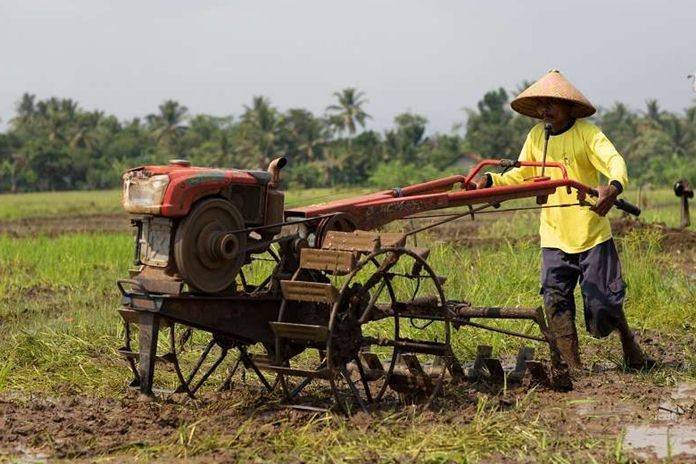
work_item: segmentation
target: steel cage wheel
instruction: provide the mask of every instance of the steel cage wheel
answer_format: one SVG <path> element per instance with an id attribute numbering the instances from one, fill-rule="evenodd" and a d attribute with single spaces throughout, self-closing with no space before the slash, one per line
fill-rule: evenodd
<path id="1" fill-rule="evenodd" d="M 443 350 L 443 356 L 439 357 L 442 362 L 438 373 L 434 377 L 426 404 L 430 404 L 442 389 L 446 373 L 452 369 L 453 356 L 451 352 L 451 327 L 444 294 L 441 281 L 424 258 L 408 248 L 400 247 L 392 247 L 378 250 L 363 258 L 342 286 L 339 297 L 332 310 L 330 325 L 332 329 L 341 310 L 342 300 L 349 294 L 348 290 L 355 281 L 357 276 L 371 264 L 377 268 L 376 274 L 383 273 L 379 278 L 380 283 L 372 283 L 373 287 L 383 287 L 388 289 L 390 305 L 394 312 L 389 317 L 393 322 L 393 335 L 391 340 L 379 340 L 379 346 L 393 346 L 387 369 L 384 375 L 384 382 L 375 394 L 369 393 L 368 382 L 363 382 L 365 395 L 361 400 L 369 402 L 371 396 L 375 402 L 382 400 L 395 372 L 400 354 L 407 352 L 397 345 L 410 340 L 402 335 L 403 321 L 411 319 L 401 314 L 400 308 L 416 299 L 418 290 L 426 288 L 421 284 L 421 280 L 427 280 L 430 284 L 429 290 L 433 291 L 439 314 L 432 314 L 424 320 L 430 319 L 426 326 L 436 323 L 441 325 L 439 332 L 445 339 L 437 345 Z M 376 300 L 372 294 L 366 307 L 362 308 L 361 327 L 370 324 L 370 312 L 375 310 Z M 405 292 L 398 288 L 398 277 L 414 284 L 415 291 L 411 294 L 400 295 Z M 399 273 L 406 264 L 411 264 L 411 271 Z M 355 397 L 357 393 L 354 383 L 350 387 Z M 332 346 L 330 337 L 327 352 L 331 354 Z M 422 332 L 421 328 L 414 325 L 416 332 Z M 415 268 L 418 274 L 410 274 Z M 431 365 L 431 375 L 435 369 Z M 364 377 L 363 371 L 359 376 Z M 425 356 L 419 353 L 420 358 Z"/>
<path id="2" fill-rule="evenodd" d="M 396 302 L 396 296 L 391 283 L 386 275 L 378 276 L 380 268 L 386 263 L 390 256 L 384 249 L 365 256 L 347 277 L 340 289 L 338 298 L 332 307 L 329 323 L 329 330 L 332 335 L 327 341 L 327 357 L 330 368 L 336 371 L 339 382 L 344 382 L 350 393 L 362 409 L 367 409 L 368 404 L 381 402 L 386 392 L 389 380 L 389 374 L 395 361 L 394 353 L 388 353 L 389 367 L 381 379 L 374 379 L 374 373 L 368 372 L 362 361 L 364 345 L 359 348 L 351 360 L 344 359 L 338 363 L 334 362 L 335 340 L 334 335 L 337 331 L 338 318 L 342 312 L 351 309 L 345 307 L 346 300 L 355 296 L 351 290 L 355 284 L 360 284 L 361 273 L 372 267 L 370 275 L 367 280 L 375 280 L 369 288 L 358 287 L 356 291 L 367 291 L 366 306 L 360 308 L 359 314 L 354 314 L 357 318 L 362 330 L 362 320 L 381 296 L 385 293 L 392 305 Z M 338 383 L 331 385 L 336 401 L 341 403 L 341 408 L 349 412 L 350 407 L 340 396 L 340 391 Z M 381 380 L 381 385 L 374 390 L 369 384 Z M 384 262 L 380 262 L 380 258 L 384 258 Z M 394 323 L 399 324 L 395 319 Z M 373 293 L 368 293 L 373 289 Z"/>

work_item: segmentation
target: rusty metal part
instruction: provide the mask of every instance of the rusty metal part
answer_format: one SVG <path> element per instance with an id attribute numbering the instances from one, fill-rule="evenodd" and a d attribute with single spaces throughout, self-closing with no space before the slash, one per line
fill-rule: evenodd
<path id="1" fill-rule="evenodd" d="M 177 275 L 168 273 L 168 269 L 144 266 L 136 275 L 133 280 L 137 281 L 141 287 L 149 292 L 165 294 L 179 294 L 182 292 L 184 283 L 181 277 Z"/>
<path id="2" fill-rule="evenodd" d="M 558 188 L 564 188 L 570 193 L 573 189 L 584 195 L 598 196 L 595 189 L 569 178 L 565 166 L 561 163 L 555 162 L 515 161 L 514 166 L 524 166 L 553 168 L 561 172 L 561 179 L 539 178 L 531 179 L 518 185 L 499 186 L 483 189 L 471 189 L 471 180 L 486 166 L 507 166 L 506 160 L 483 160 L 476 165 L 467 176 L 454 176 L 427 182 L 403 188 L 394 189 L 337 201 L 286 210 L 286 218 L 297 217 L 308 218 L 330 213 L 340 212 L 349 216 L 358 229 L 370 230 L 398 219 L 422 212 L 459 206 L 478 205 L 497 205 L 504 201 L 521 198 L 538 197 L 542 198 L 555 193 Z M 615 206 L 631 214 L 640 215 L 640 209 L 624 200 L 616 200 Z M 454 189 L 457 184 L 461 189 Z"/>
<path id="3" fill-rule="evenodd" d="M 275 188 L 280 182 L 280 172 L 282 168 L 286 166 L 288 160 L 284 157 L 280 157 L 271 161 L 268 167 L 268 172 L 271 176 L 270 184 Z"/>
<path id="4" fill-rule="evenodd" d="M 324 303 L 330 304 L 337 300 L 338 294 L 337 290 L 331 283 L 317 282 L 309 282 L 293 280 L 280 281 L 284 300 Z"/>
<path id="5" fill-rule="evenodd" d="M 322 241 L 322 248 L 332 250 L 337 250 L 354 252 L 371 253 L 375 251 L 381 247 L 380 235 L 376 233 L 360 233 L 350 232 L 328 231 Z"/>
<path id="6" fill-rule="evenodd" d="M 357 259 L 357 254 L 353 252 L 347 251 L 324 249 L 305 248 L 301 250 L 300 259 L 300 267 L 304 269 L 312 269 L 327 272 L 334 275 L 344 275 L 349 273 L 354 269 Z"/>
<path id="7" fill-rule="evenodd" d="M 177 392 L 193 396 L 206 383 L 229 389 L 239 368 L 254 373 L 269 392 L 279 387 L 285 401 L 299 407 L 317 409 L 313 399 L 308 405 L 304 400 L 317 392 L 308 386 L 321 382 L 329 385 L 331 406 L 349 413 L 356 408 L 367 411 L 391 394 L 406 402 L 432 403 L 447 384 L 464 380 L 496 382 L 520 381 L 527 373 L 544 371 L 552 388 L 568 388 L 567 368 L 540 308 L 477 307 L 463 301 L 447 301 L 443 287 L 445 278 L 436 274 L 428 262 L 429 249 L 406 247 L 406 240 L 425 230 L 465 216 L 496 211 L 503 200 L 535 196 L 540 202 L 559 188 L 576 189 L 583 200 L 593 190 L 569 179 L 561 163 L 544 164 L 561 172 L 562 180 L 535 179 L 522 185 L 472 190 L 471 179 L 484 166 L 520 166 L 520 162 L 502 160 L 481 162 L 469 175 L 452 177 L 312 207 L 282 211 L 283 196 L 272 187 L 278 180 L 278 163 L 267 174 L 255 172 L 241 188 L 248 203 L 232 201 L 241 198 L 233 189 L 199 200 L 184 218 L 138 216 L 133 220 L 138 230 L 133 280 L 120 281 L 126 340 L 121 352 L 134 375 L 132 384 L 148 395 L 156 390 L 155 365 L 169 364 L 178 381 Z M 550 344 L 551 369 L 533 360 L 532 348 L 521 349 L 512 368 L 493 356 L 491 347 L 480 347 L 473 365 L 468 372 L 454 355 L 451 344 L 451 327 L 489 330 Z M 467 212 L 446 215 L 443 220 L 405 233 L 375 232 L 374 227 L 415 213 L 453 206 L 467 206 Z M 502 319 L 532 321 L 542 334 L 513 331 L 478 321 Z M 164 353 L 157 353 L 158 333 L 168 330 L 170 349 Z M 261 276 L 246 267 L 262 259 L 274 265 Z M 196 360 L 182 347 L 191 343 L 193 333 L 199 353 Z M 138 343 L 135 350 L 131 342 L 133 326 L 138 326 Z M 262 354 L 248 352 L 255 345 L 261 348 Z"/>
<path id="8" fill-rule="evenodd" d="M 461 217 L 469 216 L 473 218 L 475 214 L 487 214 L 507 212 L 526 211 L 553 208 L 562 208 L 583 205 L 579 202 L 573 203 L 554 205 L 546 205 L 526 207 L 507 208 L 490 210 L 484 210 L 474 211 L 471 207 L 462 215 L 455 213 L 444 213 L 422 214 L 401 218 L 401 220 L 424 219 L 428 219 L 446 217 L 455 219 Z"/>
<path id="9" fill-rule="evenodd" d="M 190 214 L 178 225 L 174 241 L 174 254 L 177 268 L 185 280 L 192 288 L 207 293 L 221 292 L 235 286 L 235 279 L 244 261 L 246 253 L 246 236 L 242 234 L 234 234 L 229 231 L 241 228 L 244 223 L 241 214 L 230 202 L 215 197 L 196 204 Z"/>
<path id="10" fill-rule="evenodd" d="M 172 220 L 168 218 L 154 217 L 148 217 L 142 221 L 141 225 L 142 229 L 138 238 L 140 240 L 139 255 L 139 261 L 144 264 L 151 266 L 162 268 L 166 268 L 169 263 L 169 254 L 171 246 L 171 238 Z"/>
<path id="11" fill-rule="evenodd" d="M 153 313 L 139 313 L 136 321 L 124 316 L 125 335 L 126 341 L 124 347 L 118 350 L 119 354 L 127 360 L 135 377 L 130 386 L 135 387 L 146 393 L 184 393 L 193 398 L 198 390 L 206 383 L 222 364 L 231 349 L 237 349 L 239 353 L 236 360 L 229 368 L 218 389 L 222 390 L 230 388 L 232 378 L 241 365 L 255 372 L 267 390 L 272 391 L 273 387 L 257 369 L 246 352 L 246 347 L 229 342 L 224 336 L 212 334 L 198 356 L 184 365 L 180 358 L 181 348 L 176 347 L 189 344 L 181 340 L 177 343 L 176 330 L 178 325 Z M 174 371 L 179 386 L 172 390 L 155 387 L 155 380 L 154 376 L 156 363 L 169 364 Z M 168 351 L 164 354 L 157 354 L 157 333 L 164 327 L 168 329 Z M 139 329 L 139 344 L 141 348 L 134 352 L 131 347 L 131 324 L 136 324 Z M 212 362 L 207 362 L 215 347 L 219 353 Z M 186 329 L 190 338 L 190 329 Z M 185 351 L 191 351 L 186 346 Z"/>

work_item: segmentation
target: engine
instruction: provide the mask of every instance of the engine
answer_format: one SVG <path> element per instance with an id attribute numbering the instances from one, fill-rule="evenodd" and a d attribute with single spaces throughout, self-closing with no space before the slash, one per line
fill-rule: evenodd
<path id="1" fill-rule="evenodd" d="M 135 229 L 135 268 L 131 270 L 131 276 L 145 290 L 151 293 L 180 294 L 188 287 L 188 291 L 210 294 L 230 293 L 236 289 L 236 278 L 242 265 L 249 260 L 250 255 L 267 251 L 272 238 L 280 232 L 284 208 L 284 194 L 279 189 L 280 171 L 286 164 L 286 158 L 279 158 L 270 163 L 267 171 L 204 168 L 193 167 L 186 160 L 172 160 L 167 166 L 142 166 L 129 170 L 123 175 L 122 206 L 131 216 L 131 222 Z"/>

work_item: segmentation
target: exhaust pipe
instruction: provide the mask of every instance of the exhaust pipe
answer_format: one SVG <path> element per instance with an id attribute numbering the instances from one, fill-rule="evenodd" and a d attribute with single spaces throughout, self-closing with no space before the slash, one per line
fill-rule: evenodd
<path id="1" fill-rule="evenodd" d="M 272 187 L 277 187 L 280 181 L 280 171 L 287 163 L 287 157 L 280 157 L 271 161 L 268 167 L 267 172 L 271 175 L 271 179 L 270 183 Z"/>

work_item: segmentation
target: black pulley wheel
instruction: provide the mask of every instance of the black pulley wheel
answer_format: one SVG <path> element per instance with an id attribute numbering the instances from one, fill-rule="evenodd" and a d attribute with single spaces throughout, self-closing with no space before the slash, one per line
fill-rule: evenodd
<path id="1" fill-rule="evenodd" d="M 227 200 L 216 198 L 203 200 L 195 205 L 188 216 L 179 223 L 175 236 L 174 253 L 176 265 L 185 282 L 194 290 L 206 293 L 219 293 L 234 287 L 236 277 L 244 262 L 246 246 L 246 233 L 231 234 L 231 232 L 245 228 L 243 218 L 236 207 Z"/>

